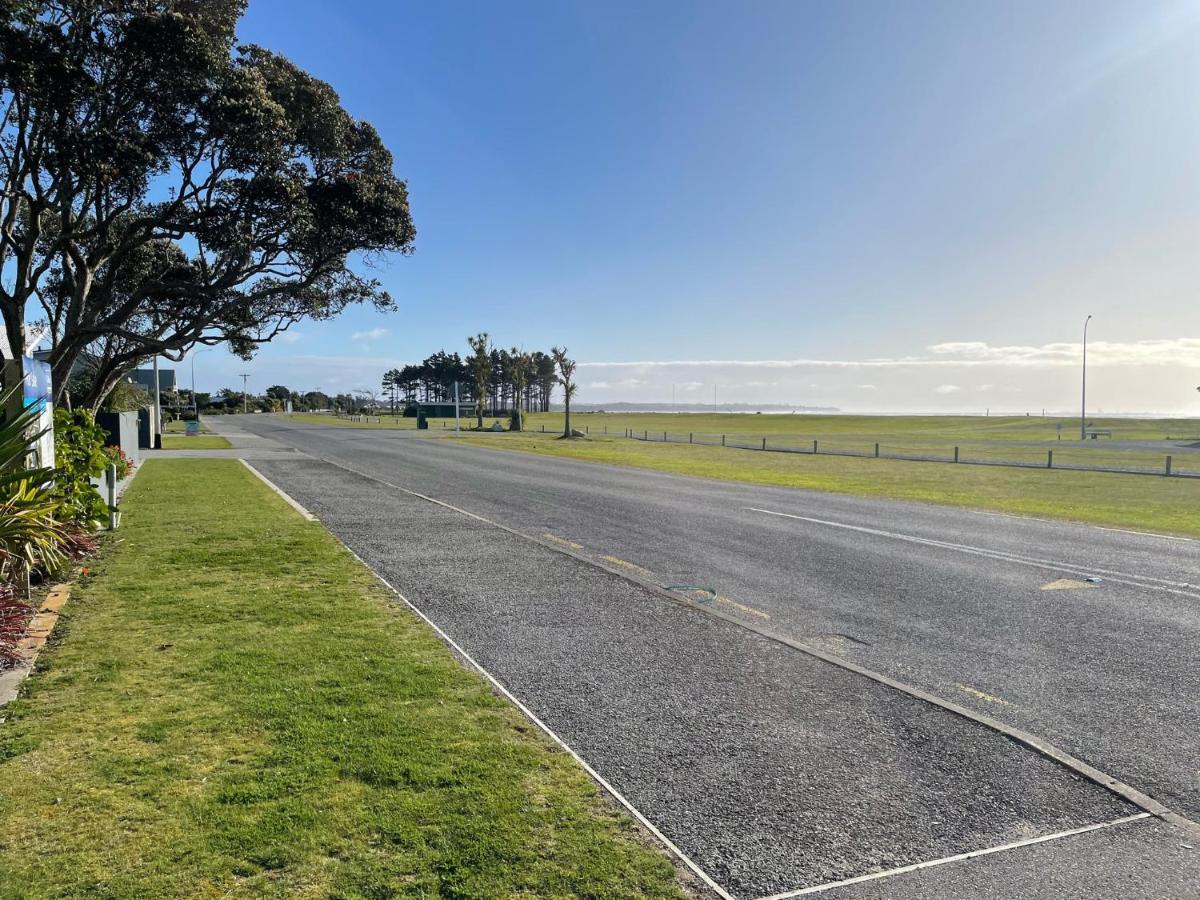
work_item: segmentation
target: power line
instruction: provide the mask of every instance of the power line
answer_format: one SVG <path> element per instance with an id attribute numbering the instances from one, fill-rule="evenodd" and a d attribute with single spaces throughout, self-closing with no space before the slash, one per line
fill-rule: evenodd
<path id="1" fill-rule="evenodd" d="M 243 412 L 248 414 L 248 402 L 247 385 L 250 374 L 242 373 L 238 375 L 243 379 Z"/>

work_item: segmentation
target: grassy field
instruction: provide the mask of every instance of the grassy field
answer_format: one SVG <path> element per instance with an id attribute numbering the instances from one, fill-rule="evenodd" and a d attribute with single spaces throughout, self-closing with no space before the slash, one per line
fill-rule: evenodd
<path id="1" fill-rule="evenodd" d="M 662 854 L 647 846 L 565 753 L 556 752 L 522 716 L 458 663 L 418 619 L 403 610 L 321 525 L 303 520 L 234 460 L 157 460 L 148 461 L 123 502 L 125 524 L 90 576 L 77 586 L 51 647 L 43 654 L 26 697 L 5 708 L 0 726 L 0 897 L 351 897 L 680 896 L 674 870 Z"/>
<path id="2" fill-rule="evenodd" d="M 304 423 L 338 427 L 357 428 L 415 430 L 417 426 L 417 419 L 413 417 L 383 415 L 378 417 L 371 416 L 372 421 L 365 422 L 339 418 L 327 413 L 293 413 L 288 420 Z M 434 419 L 429 419 L 430 429 L 439 431 L 454 428 L 454 419 Z M 475 421 L 464 413 L 461 422 L 463 428 L 469 428 Z M 484 425 L 489 426 L 498 419 L 494 417 L 487 417 Z M 501 423 L 507 426 L 507 417 Z"/>
<path id="3" fill-rule="evenodd" d="M 162 440 L 162 449 L 169 450 L 191 449 L 195 450 L 206 449 L 228 449 L 233 446 L 227 439 L 219 435 L 203 434 L 192 436 L 168 434 L 164 433 Z"/>
<path id="4" fill-rule="evenodd" d="M 709 446 L 635 441 L 594 435 L 586 440 L 565 441 L 537 432 L 447 437 L 484 446 L 719 479 L 937 503 L 1200 537 L 1200 480 L 1055 470 L 1025 469 L 758 452 Z"/>
<path id="5" fill-rule="evenodd" d="M 708 434 L 791 435 L 830 440 L 850 440 L 862 443 L 878 441 L 900 444 L 912 442 L 952 446 L 956 443 L 1003 441 L 1057 441 L 1061 421 L 1063 442 L 1079 439 L 1079 419 L 1032 416 L 908 416 L 715 414 L 575 413 L 571 416 L 575 428 L 622 433 L 627 427 L 639 431 Z M 1113 431 L 1113 440 L 1156 440 L 1190 438 L 1200 442 L 1200 419 L 1156 419 L 1088 418 L 1090 427 Z M 563 429 L 563 413 L 530 414 L 529 423 L 536 429 L 544 425 L 548 431 Z"/>
<path id="6" fill-rule="evenodd" d="M 961 458 L 1045 464 L 1048 450 L 1053 450 L 1055 464 L 1162 470 L 1166 455 L 1172 454 L 1174 471 L 1200 471 L 1200 452 L 1190 453 L 1166 442 L 1189 439 L 1200 442 L 1200 419 L 1090 419 L 1096 429 L 1113 431 L 1113 437 L 1081 442 L 1078 437 L 1078 421 L 1063 420 L 1061 436 L 1055 425 L 1061 420 L 1036 417 L 899 416 L 640 414 L 573 414 L 572 426 L 593 436 L 618 435 L 631 428 L 637 436 L 661 441 L 664 432 L 685 443 L 691 434 L 697 443 L 720 444 L 723 435 L 729 445 L 760 446 L 764 436 L 772 447 L 810 449 L 814 440 L 825 450 L 871 454 L 878 442 L 882 454 L 952 458 L 958 446 Z M 530 415 L 529 424 L 533 431 L 562 432 L 562 413 Z M 1138 442 L 1138 447 L 1123 447 L 1120 442 Z"/>
<path id="7" fill-rule="evenodd" d="M 672 439 L 699 443 L 760 446 L 764 436 L 771 447 L 809 449 L 815 439 L 823 450 L 872 454 L 877 442 L 882 454 L 953 458 L 956 446 L 962 459 L 1000 460 L 1044 465 L 1051 450 L 1056 465 L 1080 465 L 1162 471 L 1167 454 L 1173 456 L 1173 471 L 1200 471 L 1200 452 L 1189 452 L 1167 442 L 1200 442 L 1200 419 L 1089 419 L 1090 428 L 1113 431 L 1112 438 L 1083 441 L 1078 440 L 1078 420 L 1039 417 L 787 415 L 720 414 L 581 413 L 572 416 L 573 427 L 595 437 L 622 435 L 630 428 L 638 435 L 661 441 L 665 431 Z M 294 421 L 352 428 L 415 429 L 416 419 L 385 416 L 378 422 L 355 422 L 325 414 L 295 414 Z M 560 433 L 563 427 L 563 413 L 529 413 L 526 429 L 538 433 Z M 452 419 L 430 419 L 430 434 L 442 434 L 455 426 Z M 1123 442 L 1137 442 L 1138 446 L 1122 446 Z M 497 420 L 488 416 L 486 426 Z"/>

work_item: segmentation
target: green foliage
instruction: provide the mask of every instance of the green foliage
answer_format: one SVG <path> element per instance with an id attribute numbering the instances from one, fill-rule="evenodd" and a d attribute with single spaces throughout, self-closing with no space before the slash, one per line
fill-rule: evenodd
<path id="1" fill-rule="evenodd" d="M 112 464 L 116 466 L 116 475 L 118 480 L 126 478 L 133 470 L 134 466 L 133 462 L 130 458 L 119 446 L 114 445 L 110 445 L 103 448 L 103 452 L 106 457 L 106 464 Z"/>
<path id="2" fill-rule="evenodd" d="M 108 411 L 118 412 L 135 411 L 150 407 L 152 403 L 151 395 L 137 386 L 125 380 L 120 380 L 112 389 L 103 402 L 103 408 Z"/>
<path id="3" fill-rule="evenodd" d="M 94 415 L 88 410 L 78 409 L 71 411 L 60 407 L 55 409 L 55 451 L 57 466 L 55 472 L 55 494 L 62 506 L 62 515 L 68 520 L 85 525 L 102 521 L 108 512 L 101 496 L 89 479 L 102 476 L 109 461 L 105 449 L 106 432 L 96 424 Z"/>
<path id="4" fill-rule="evenodd" d="M 393 172 L 393 157 L 372 126 L 349 115 L 333 89 L 269 50 L 239 42 L 235 30 L 246 0 L 95 2 L 91 0 L 8 0 L 0 27 L 0 144 L 22 150 L 2 154 L 0 176 L 10 189 L 0 194 L 0 218 L 8 224 L 0 242 L 13 277 L 0 300 L 9 343 L 15 345 L 29 305 L 42 305 L 55 327 L 51 362 L 57 389 L 85 351 L 98 361 L 92 389 L 75 402 L 95 408 L 124 372 L 153 355 L 221 342 L 245 357 L 302 318 L 331 318 L 350 304 L 394 305 L 378 280 L 359 274 L 350 262 L 358 256 L 410 252 L 415 236 L 405 183 Z"/>
<path id="5" fill-rule="evenodd" d="M 36 431 L 37 413 L 30 408 L 0 424 L 0 577 L 4 582 L 23 581 L 25 576 L 37 570 L 55 571 L 68 560 L 62 546 L 65 538 L 58 516 L 59 503 L 49 487 L 53 473 L 47 468 L 26 468 L 32 445 L 43 433 Z M 19 387 L 6 393 L 0 403 L 7 404 Z"/>

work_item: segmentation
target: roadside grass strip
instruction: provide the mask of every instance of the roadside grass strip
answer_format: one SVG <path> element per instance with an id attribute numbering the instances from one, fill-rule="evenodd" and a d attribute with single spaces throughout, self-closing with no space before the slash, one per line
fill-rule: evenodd
<path id="1" fill-rule="evenodd" d="M 456 659 L 419 618 L 394 604 L 382 584 L 318 523 L 306 521 L 236 460 L 149 460 L 123 502 L 124 526 L 95 569 L 72 593 L 72 614 L 61 622 L 20 699 L 6 707 L 0 730 L 0 897 L 443 896 L 682 896 L 674 867 L 570 759 Z"/>
<path id="2" fill-rule="evenodd" d="M 230 449 L 233 445 L 224 436 L 205 434 L 190 436 L 185 436 L 164 434 L 162 438 L 162 450 L 193 450 Z"/>
<path id="3" fill-rule="evenodd" d="M 1200 479 L 1133 477 L 1111 473 L 912 463 L 903 461 L 800 454 L 741 452 L 710 446 L 625 440 L 617 436 L 565 441 L 548 434 L 526 432 L 446 437 L 490 449 L 502 449 L 721 480 L 816 490 L 842 494 L 926 502 L 1144 531 L 1200 537 L 1200 518 L 1194 514 L 1200 499 Z"/>

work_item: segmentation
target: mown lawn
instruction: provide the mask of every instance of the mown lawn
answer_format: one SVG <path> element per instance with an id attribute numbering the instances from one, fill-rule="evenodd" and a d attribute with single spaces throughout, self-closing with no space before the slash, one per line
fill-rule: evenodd
<path id="1" fill-rule="evenodd" d="M 226 438 L 218 435 L 204 434 L 192 436 L 185 436 L 164 434 L 162 438 L 162 449 L 169 450 L 191 449 L 195 450 L 212 449 L 228 449 L 233 446 Z"/>
<path id="2" fill-rule="evenodd" d="M 868 443 L 879 441 L 892 444 L 919 443 L 945 446 L 980 441 L 1056 441 L 1061 433 L 1064 442 L 1079 442 L 1079 417 L 1031 416 L 958 416 L 778 414 L 632 413 L 572 413 L 572 427 L 602 434 L 606 427 L 610 433 L 621 433 L 628 427 L 636 431 L 744 435 L 790 435 L 829 440 L 846 440 Z M 1090 427 L 1112 431 L 1114 440 L 1200 439 L 1200 419 L 1148 419 L 1088 417 Z M 563 431 L 563 412 L 529 414 L 528 423 L 534 430 Z M 1103 446 L 1107 439 L 1099 439 L 1094 446 Z"/>
<path id="3" fill-rule="evenodd" d="M 567 755 L 554 750 L 515 709 L 492 694 L 482 679 L 464 669 L 418 619 L 402 609 L 321 525 L 304 521 L 234 460 L 148 460 L 123 502 L 124 526 L 73 596 L 25 696 L 0 714 L 0 897 L 344 897 L 679 896 L 674 869 L 657 849 L 649 847 Z"/>
<path id="4" fill-rule="evenodd" d="M 649 468 L 686 475 L 896 499 L 924 501 L 1119 527 L 1200 537 L 1200 479 L 976 466 L 762 452 L 728 448 L 599 437 L 565 442 L 548 434 L 526 432 L 446 438 L 484 446 L 626 466 Z"/>

